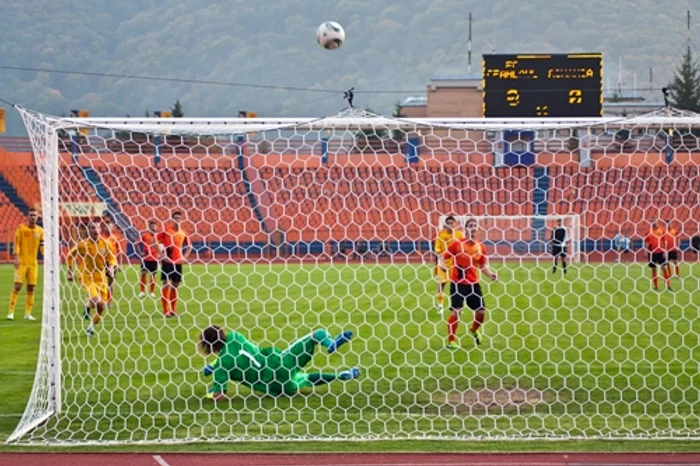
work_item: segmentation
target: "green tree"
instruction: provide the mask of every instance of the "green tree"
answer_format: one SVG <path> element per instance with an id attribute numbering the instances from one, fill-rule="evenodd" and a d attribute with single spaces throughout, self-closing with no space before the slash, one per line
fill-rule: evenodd
<path id="1" fill-rule="evenodd" d="M 175 103 L 171 109 L 171 113 L 173 118 L 182 118 L 184 115 L 183 108 L 181 103 L 179 99 L 177 99 Z"/>
<path id="2" fill-rule="evenodd" d="M 688 48 L 673 78 L 670 88 L 670 97 L 673 104 L 677 108 L 696 112 L 700 112 L 700 66 L 693 56 L 691 49 Z"/>

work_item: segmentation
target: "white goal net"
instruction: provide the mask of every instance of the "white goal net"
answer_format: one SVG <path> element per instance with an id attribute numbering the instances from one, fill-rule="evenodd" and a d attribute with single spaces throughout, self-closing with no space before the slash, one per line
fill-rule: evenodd
<path id="1" fill-rule="evenodd" d="M 351 110 L 323 119 L 201 119 L 57 118 L 20 109 L 33 144 L 36 166 L 27 168 L 41 186 L 43 223 L 46 231 L 41 345 L 34 387 L 24 415 L 9 443 L 27 444 L 84 444 L 321 439 L 363 439 L 700 438 L 698 357 L 700 285 L 694 239 L 698 234 L 700 176 L 699 116 L 672 111 L 629 119 L 399 120 Z M 455 347 L 448 347 L 449 297 L 436 313 L 436 234 L 446 215 L 480 220 L 480 237 L 498 281 L 482 278 L 485 313 L 479 346 L 470 333 L 471 309 L 462 310 Z M 678 268 L 650 267 L 644 244 L 655 220 L 666 236 L 675 229 Z M 552 273 L 550 242 L 559 221 L 567 231 L 567 253 L 573 261 L 567 274 Z M 118 271 L 109 297 L 104 272 L 112 262 L 113 249 Z M 204 348 L 219 352 L 220 357 L 198 353 L 199 337 L 206 328 Z M 158 268 L 154 283 L 144 256 Z M 526 144 L 511 144 L 518 131 Z M 99 240 L 95 228 L 114 239 Z"/>

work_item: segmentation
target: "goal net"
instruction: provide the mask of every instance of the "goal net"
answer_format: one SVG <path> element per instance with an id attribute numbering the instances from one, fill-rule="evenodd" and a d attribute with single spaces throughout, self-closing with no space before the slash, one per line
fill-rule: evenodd
<path id="1" fill-rule="evenodd" d="M 394 119 L 352 110 L 321 119 L 195 119 L 58 118 L 20 109 L 33 145 L 36 167 L 28 168 L 41 186 L 42 214 L 46 234 L 41 345 L 34 386 L 24 414 L 9 442 L 28 444 L 94 444 L 214 441 L 387 439 L 700 438 L 698 359 L 700 276 L 691 239 L 698 234 L 700 179 L 699 116 L 667 111 L 629 119 L 526 119 L 520 120 Z M 491 268 L 499 275 L 499 281 L 481 280 L 486 313 L 480 346 L 470 334 L 472 311 L 463 308 L 455 348 L 447 348 L 449 296 L 437 312 L 434 239 L 445 215 L 478 218 Z M 96 257 L 110 256 L 89 231 L 110 226 L 119 263 L 110 302 L 90 337 L 86 332 L 97 311 L 85 305 L 104 301 L 101 270 L 96 272 L 97 292 L 84 283 L 84 274 L 68 281 L 68 254 L 76 245 L 75 271 L 85 271 Z M 678 230 L 680 277 L 664 278 L 665 268 L 659 268 L 655 292 L 643 242 L 655 219 Z M 142 269 L 143 253 L 170 259 L 185 232 L 191 246 L 178 287 Z M 211 377 L 203 372 L 216 358 L 198 353 L 199 334 L 211 324 L 242 336 L 253 344 L 241 349 L 227 342 Z M 559 219 L 569 234 L 569 274 L 551 273 L 548 244 Z M 618 234 L 629 241 L 628 253 L 612 247 Z M 176 228 L 172 222 L 175 212 L 183 214 Z M 142 239 L 151 228 L 157 240 Z"/>

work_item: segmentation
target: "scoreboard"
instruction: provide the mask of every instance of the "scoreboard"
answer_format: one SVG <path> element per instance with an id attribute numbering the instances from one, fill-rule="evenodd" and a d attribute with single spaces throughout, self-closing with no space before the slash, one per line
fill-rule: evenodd
<path id="1" fill-rule="evenodd" d="M 584 54 L 483 54 L 482 71 L 482 81 L 483 97 L 482 112 L 484 117 L 597 117 L 602 115 L 602 53 L 588 53 Z"/>

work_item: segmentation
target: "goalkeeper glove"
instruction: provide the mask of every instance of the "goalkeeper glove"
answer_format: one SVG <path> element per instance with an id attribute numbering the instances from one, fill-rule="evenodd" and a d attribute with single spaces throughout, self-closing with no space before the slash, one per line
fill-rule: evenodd
<path id="1" fill-rule="evenodd" d="M 208 364 L 204 366 L 203 372 L 205 377 L 207 377 L 211 376 L 214 370 L 214 369 L 213 365 Z"/>

